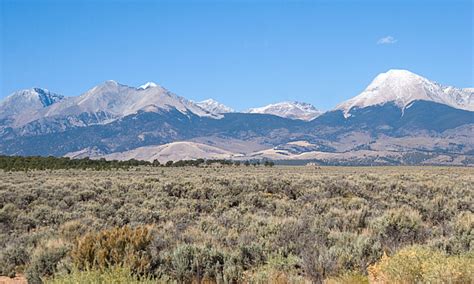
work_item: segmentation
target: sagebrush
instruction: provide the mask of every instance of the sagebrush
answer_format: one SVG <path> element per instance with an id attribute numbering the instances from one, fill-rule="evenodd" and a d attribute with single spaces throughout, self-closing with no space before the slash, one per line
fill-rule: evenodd
<path id="1" fill-rule="evenodd" d="M 70 170 L 11 172 L 0 172 L 0 264 L 0 273 L 4 275 L 26 274 L 33 283 L 70 275 L 103 273 L 122 267 L 134 275 L 133 279 L 151 279 L 162 281 L 237 283 L 242 282 L 285 282 L 300 283 L 330 281 L 365 283 L 369 268 L 381 261 L 382 256 L 394 257 L 405 248 L 418 245 L 446 256 L 446 263 L 454 266 L 459 257 L 474 252 L 474 168 L 412 167 L 360 168 L 322 167 L 274 167 L 234 165 L 212 166 L 170 168 L 162 167 L 140 167 L 127 170 L 96 171 L 92 170 Z M 429 280 L 444 276 L 434 270 L 423 274 Z M 442 267 L 445 259 L 439 256 L 438 266 Z M 384 275 L 392 275 L 386 270 L 381 270 Z"/>

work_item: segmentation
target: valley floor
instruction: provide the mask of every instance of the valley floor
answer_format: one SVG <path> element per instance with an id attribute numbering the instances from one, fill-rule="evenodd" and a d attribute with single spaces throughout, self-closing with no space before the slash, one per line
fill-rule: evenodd
<path id="1" fill-rule="evenodd" d="M 0 172 L 0 275 L 11 276 L 18 274 L 25 275 L 30 283 L 86 283 L 87 279 L 100 279 L 99 283 L 165 282 L 252 283 L 304 283 L 308 282 L 347 283 L 439 282 L 468 283 L 474 281 L 474 168 L 454 167 L 342 167 L 290 166 L 260 167 L 239 166 L 187 167 L 140 167 L 127 170 L 94 171 L 70 170 L 14 172 Z"/>

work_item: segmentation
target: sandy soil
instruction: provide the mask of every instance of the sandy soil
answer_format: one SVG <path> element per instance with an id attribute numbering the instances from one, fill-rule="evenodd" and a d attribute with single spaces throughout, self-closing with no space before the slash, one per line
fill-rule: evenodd
<path id="1" fill-rule="evenodd" d="M 27 279 L 24 276 L 20 275 L 15 276 L 17 277 L 11 278 L 4 276 L 0 276 L 0 284 L 25 284 L 27 283 Z"/>

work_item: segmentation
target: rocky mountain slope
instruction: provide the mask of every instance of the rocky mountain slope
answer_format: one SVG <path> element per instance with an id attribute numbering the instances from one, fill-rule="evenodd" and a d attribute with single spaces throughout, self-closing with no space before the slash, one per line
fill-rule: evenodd
<path id="1" fill-rule="evenodd" d="M 195 103 L 197 105 L 203 109 L 211 113 L 216 114 L 228 113 L 235 112 L 234 109 L 231 108 L 227 106 L 212 99 L 209 99 Z"/>
<path id="2" fill-rule="evenodd" d="M 250 113 L 269 114 L 292 119 L 297 119 L 309 121 L 317 117 L 323 113 L 323 112 L 317 109 L 312 105 L 307 103 L 299 102 L 281 102 L 257 108 L 251 108 L 246 112 Z"/>
<path id="3" fill-rule="evenodd" d="M 196 103 L 172 93 L 162 87 L 150 82 L 138 87 L 125 86 L 113 81 L 108 81 L 95 87 L 78 97 L 63 97 L 41 89 L 24 90 L 13 94 L 0 103 L 0 154 L 13 155 L 46 155 L 82 157 L 161 159 L 228 157 L 233 159 L 262 158 L 285 160 L 315 161 L 327 164 L 445 164 L 474 165 L 474 111 L 472 90 L 443 86 L 413 73 L 401 70 L 391 70 L 380 75 L 359 95 L 339 105 L 333 110 L 322 113 L 309 104 L 288 102 L 255 109 L 245 113 L 236 113 L 232 109 L 212 100 Z"/>
<path id="4" fill-rule="evenodd" d="M 64 100 L 64 96 L 53 93 L 45 89 L 37 88 L 32 88 L 30 89 L 22 90 L 14 93 L 7 97 L 2 101 L 0 103 L 0 120 L 3 126 L 12 124 L 12 125 L 16 126 L 18 121 L 20 121 L 25 118 L 33 115 L 39 111 Z"/>
<path id="5" fill-rule="evenodd" d="M 148 83 L 137 88 L 132 87 L 120 84 L 114 81 L 107 81 L 102 84 L 96 86 L 78 97 L 71 97 L 63 98 L 55 103 L 26 114 L 20 113 L 16 115 L 17 126 L 22 126 L 34 121 L 43 120 L 50 121 L 60 119 L 78 121 L 77 126 L 85 126 L 93 124 L 100 124 L 109 123 L 115 120 L 131 115 L 136 114 L 141 111 L 150 112 L 166 112 L 170 110 L 177 110 L 182 113 L 191 113 L 200 116 L 218 117 L 184 98 L 176 95 L 161 87 L 153 83 Z M 20 92 L 9 96 L 10 100 L 6 100 L 4 104 L 5 108 L 11 108 L 12 103 L 22 109 L 24 104 L 18 104 L 18 98 L 24 92 Z"/>

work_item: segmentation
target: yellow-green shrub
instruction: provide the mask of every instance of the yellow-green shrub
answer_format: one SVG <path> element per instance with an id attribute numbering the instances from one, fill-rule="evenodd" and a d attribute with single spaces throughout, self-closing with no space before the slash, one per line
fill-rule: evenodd
<path id="1" fill-rule="evenodd" d="M 367 276 L 361 274 L 356 272 L 348 272 L 339 276 L 329 278 L 325 280 L 324 279 L 324 284 L 368 284 L 369 282 Z"/>
<path id="2" fill-rule="evenodd" d="M 121 284 L 136 284 L 141 283 L 145 284 L 152 283 L 156 283 L 156 280 L 146 277 L 138 277 L 134 275 L 130 269 L 126 267 L 115 266 L 110 268 L 100 270 L 96 269 L 87 269 L 83 271 L 76 269 L 74 269 L 68 274 L 55 275 L 52 279 L 46 281 L 47 284 L 104 284 L 108 283 Z"/>
<path id="3" fill-rule="evenodd" d="M 385 254 L 379 262 L 369 267 L 368 271 L 371 283 L 472 283 L 474 280 L 474 257 L 469 255 L 457 256 L 448 256 L 441 252 L 420 246 L 412 246 L 401 250 L 394 255 L 389 257 Z"/>
<path id="4" fill-rule="evenodd" d="M 147 271 L 151 262 L 151 258 L 148 247 L 152 239 L 150 231 L 148 227 L 144 226 L 134 228 L 126 227 L 115 228 L 89 233 L 82 238 L 78 240 L 71 252 L 71 257 L 74 264 L 80 269 L 92 268 L 103 269 L 112 266 L 120 265 L 129 267 L 132 271 L 142 273 Z"/>

